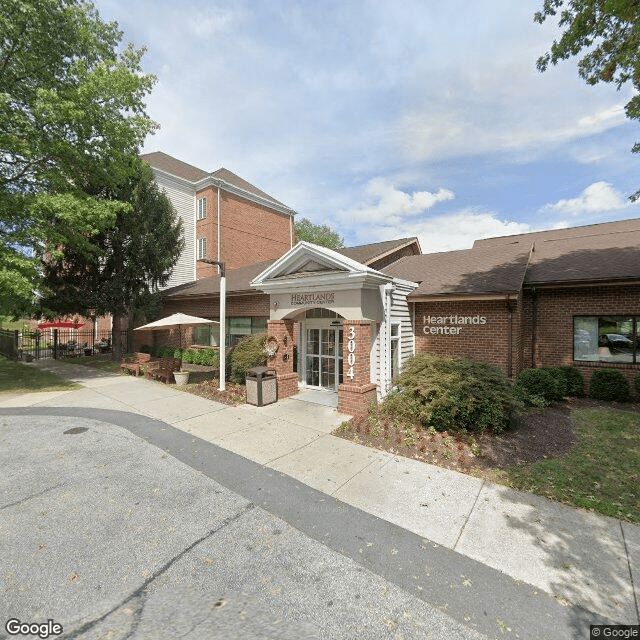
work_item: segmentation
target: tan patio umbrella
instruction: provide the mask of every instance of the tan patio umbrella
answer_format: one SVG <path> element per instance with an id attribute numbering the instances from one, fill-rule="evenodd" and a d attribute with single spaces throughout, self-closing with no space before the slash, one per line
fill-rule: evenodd
<path id="1" fill-rule="evenodd" d="M 219 324 L 218 321 L 192 316 L 181 313 L 176 313 L 161 319 L 136 328 L 133 330 L 164 330 L 177 326 L 179 331 L 180 341 L 180 348 L 182 348 L 182 326 L 185 326 L 199 324 Z"/>

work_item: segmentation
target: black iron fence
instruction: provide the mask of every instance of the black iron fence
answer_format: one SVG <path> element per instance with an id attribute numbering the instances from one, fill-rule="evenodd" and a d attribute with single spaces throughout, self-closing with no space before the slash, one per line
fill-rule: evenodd
<path id="1" fill-rule="evenodd" d="M 28 361 L 36 359 L 55 358 L 53 359 L 83 356 L 89 356 L 101 353 L 110 353 L 112 349 L 112 336 L 111 331 L 100 331 L 58 328 L 48 328 L 40 330 L 25 332 L 0 329 L 0 351 L 6 358 Z M 128 352 L 128 332 L 122 331 L 122 353 Z"/>

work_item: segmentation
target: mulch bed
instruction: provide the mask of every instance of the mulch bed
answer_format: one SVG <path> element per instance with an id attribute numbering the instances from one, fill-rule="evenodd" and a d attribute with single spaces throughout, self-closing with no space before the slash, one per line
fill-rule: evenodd
<path id="1" fill-rule="evenodd" d="M 176 388 L 187 392 L 225 404 L 232 406 L 245 403 L 245 386 L 226 382 L 225 387 L 225 391 L 218 390 L 219 382 L 216 369 L 216 377 L 192 384 L 192 373 L 190 376 L 190 384 Z M 199 365 L 189 365 L 193 367 Z"/>
<path id="2" fill-rule="evenodd" d="M 401 429 L 388 420 L 383 420 L 381 433 L 367 421 L 367 415 L 358 415 L 336 431 L 335 435 L 395 454 L 419 460 L 490 480 L 496 480 L 496 475 L 518 464 L 535 462 L 548 458 L 556 458 L 569 451 L 576 441 L 576 429 L 570 417 L 571 411 L 578 408 L 612 408 L 627 411 L 640 412 L 640 403 L 608 403 L 585 399 L 570 398 L 544 409 L 534 409 L 520 419 L 516 427 L 499 435 L 484 433 L 473 436 L 442 432 L 431 434 L 404 424 Z"/>

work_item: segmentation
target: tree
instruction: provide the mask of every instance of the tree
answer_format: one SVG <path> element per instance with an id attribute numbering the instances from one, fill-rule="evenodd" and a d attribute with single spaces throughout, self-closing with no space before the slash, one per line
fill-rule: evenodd
<path id="1" fill-rule="evenodd" d="M 0 301 L 5 309 L 21 312 L 29 308 L 41 274 L 38 269 L 37 252 L 52 249 L 70 231 L 83 233 L 87 226 L 97 229 L 113 224 L 117 207 L 112 203 L 101 204 L 83 190 L 86 184 L 116 185 L 125 180 L 131 167 L 130 157 L 136 154 L 144 139 L 157 126 L 146 116 L 144 101 L 156 79 L 142 72 L 140 63 L 144 50 L 129 46 L 118 52 L 122 35 L 116 23 L 103 23 L 94 7 L 83 0 L 0 0 L 0 192 Z M 74 203 L 67 212 L 59 208 L 61 194 Z M 54 212 L 64 214 L 62 218 L 51 217 Z M 47 205 L 46 197 L 51 197 L 55 200 Z"/>
<path id="2" fill-rule="evenodd" d="M 549 17 L 556 16 L 559 11 L 558 26 L 565 29 L 560 39 L 553 42 L 549 52 L 538 59 L 537 66 L 540 71 L 546 71 L 550 63 L 554 65 L 559 61 L 575 56 L 582 55 L 578 63 L 579 74 L 590 86 L 600 82 L 613 83 L 618 89 L 630 82 L 637 92 L 625 106 L 627 118 L 640 120 L 640 14 L 640 3 L 636 0 L 544 0 L 543 10 L 535 14 L 534 20 L 541 24 Z M 632 147 L 633 152 L 640 152 L 640 142 Z M 640 190 L 631 196 L 632 201 L 640 198 Z"/>
<path id="3" fill-rule="evenodd" d="M 344 245 L 344 241 L 337 232 L 332 229 L 327 225 L 314 225 L 308 218 L 303 218 L 295 223 L 295 233 L 298 241 L 305 241 L 330 248 L 342 248 Z"/>
<path id="4" fill-rule="evenodd" d="M 166 195 L 160 191 L 148 166 L 136 157 L 131 177 L 117 187 L 106 188 L 101 185 L 87 190 L 93 191 L 107 203 L 116 203 L 115 224 L 94 232 L 74 235 L 71 243 L 65 243 L 43 261 L 44 281 L 44 295 L 41 301 L 41 312 L 46 315 L 65 315 L 74 313 L 94 317 L 111 313 L 114 319 L 113 346 L 115 358 L 120 356 L 121 330 L 124 318 L 147 306 L 158 288 L 166 284 L 183 248 L 182 225 Z"/>

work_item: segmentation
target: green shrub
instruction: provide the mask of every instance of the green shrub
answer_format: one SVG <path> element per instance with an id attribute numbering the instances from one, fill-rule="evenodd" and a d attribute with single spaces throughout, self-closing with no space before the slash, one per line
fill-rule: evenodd
<path id="1" fill-rule="evenodd" d="M 517 377 L 513 389 L 514 395 L 526 404 L 533 406 L 547 406 L 555 400 L 562 399 L 565 386 L 564 377 L 562 373 L 558 371 L 553 372 L 550 368 L 542 368 L 533 369 L 524 369 Z"/>
<path id="2" fill-rule="evenodd" d="M 468 360 L 433 356 L 429 354 L 419 354 L 406 361 L 403 371 L 395 380 L 399 388 L 385 399 L 380 408 L 382 414 L 412 421 L 417 419 L 425 429 L 434 428 L 438 430 L 482 432 L 486 430 L 499 433 L 508 427 L 522 404 L 513 397 L 509 381 L 502 371 L 489 365 Z"/>
<path id="3" fill-rule="evenodd" d="M 183 363 L 193 364 L 195 363 L 196 355 L 197 355 L 195 351 L 189 349 L 185 349 L 182 353 L 182 359 Z"/>
<path id="4" fill-rule="evenodd" d="M 244 384 L 247 370 L 255 366 L 266 364 L 266 354 L 265 349 L 266 333 L 262 333 L 250 337 L 237 344 L 233 349 L 229 358 L 231 371 L 229 377 L 230 381 L 239 384 Z"/>
<path id="5" fill-rule="evenodd" d="M 634 386 L 637 392 L 638 391 L 640 394 L 640 372 L 637 374 L 636 375 L 634 381 Z"/>
<path id="6" fill-rule="evenodd" d="M 630 386 L 629 382 L 621 372 L 615 369 L 597 369 L 592 376 L 589 389 L 591 397 L 598 400 L 619 401 L 625 401 L 629 399 L 630 390 Z"/>
<path id="7" fill-rule="evenodd" d="M 211 366 L 219 366 L 219 354 L 217 350 L 213 349 L 207 349 L 202 351 L 203 360 L 203 364 Z"/>
<path id="8" fill-rule="evenodd" d="M 580 370 L 569 365 L 566 365 L 558 368 L 562 371 L 565 379 L 566 387 L 565 394 L 569 396 L 582 397 L 585 395 L 584 388 L 584 378 Z"/>
<path id="9" fill-rule="evenodd" d="M 557 394 L 554 400 L 560 400 L 564 398 L 567 394 L 567 380 L 565 375 L 563 371 L 560 367 L 550 367 L 547 369 L 552 376 L 553 376 L 557 383 Z"/>

